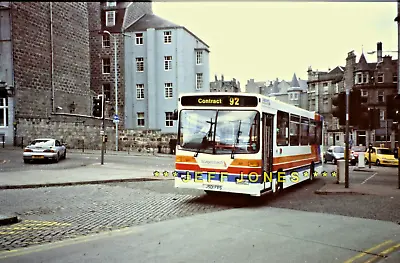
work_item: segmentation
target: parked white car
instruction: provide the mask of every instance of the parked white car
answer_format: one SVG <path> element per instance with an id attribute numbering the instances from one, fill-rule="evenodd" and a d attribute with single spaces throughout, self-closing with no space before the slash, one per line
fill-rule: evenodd
<path id="1" fill-rule="evenodd" d="M 28 163 L 33 160 L 51 160 L 57 162 L 61 159 L 66 159 L 66 146 L 59 141 L 55 139 L 47 138 L 41 138 L 33 141 L 24 149 L 23 157 L 24 163 Z"/>

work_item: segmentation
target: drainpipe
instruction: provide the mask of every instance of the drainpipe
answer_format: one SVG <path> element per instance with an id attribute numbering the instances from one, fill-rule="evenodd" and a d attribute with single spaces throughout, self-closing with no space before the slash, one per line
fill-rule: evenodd
<path id="1" fill-rule="evenodd" d="M 52 6 L 52 2 L 49 2 L 50 10 L 50 34 L 51 52 L 51 75 L 50 77 L 52 94 L 51 99 L 52 104 L 52 108 L 51 112 L 54 113 L 55 111 L 55 94 L 53 77 L 54 75 L 54 48 L 53 29 L 53 25 Z"/>

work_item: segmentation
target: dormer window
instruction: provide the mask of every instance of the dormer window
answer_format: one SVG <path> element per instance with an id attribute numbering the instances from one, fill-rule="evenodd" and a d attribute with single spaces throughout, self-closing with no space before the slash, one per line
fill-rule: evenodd
<path id="1" fill-rule="evenodd" d="M 106 2 L 106 6 L 109 7 L 115 7 L 117 3 L 118 2 Z"/>
<path id="2" fill-rule="evenodd" d="M 109 27 L 115 26 L 115 16 L 116 12 L 114 11 L 107 11 L 106 14 L 106 26 Z"/>

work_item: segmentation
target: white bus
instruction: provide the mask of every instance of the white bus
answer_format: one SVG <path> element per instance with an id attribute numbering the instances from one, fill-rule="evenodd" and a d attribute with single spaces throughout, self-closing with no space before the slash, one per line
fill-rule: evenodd
<path id="1" fill-rule="evenodd" d="M 285 188 L 306 180 L 312 180 L 315 175 L 321 173 L 323 142 L 322 138 L 323 120 L 319 114 L 258 94 L 244 93 L 189 93 L 180 95 L 178 101 L 178 107 L 174 117 L 178 122 L 178 135 L 176 149 L 175 176 L 175 188 L 184 188 L 201 189 L 208 193 L 219 192 L 237 193 L 258 196 L 271 192 L 278 192 Z"/>

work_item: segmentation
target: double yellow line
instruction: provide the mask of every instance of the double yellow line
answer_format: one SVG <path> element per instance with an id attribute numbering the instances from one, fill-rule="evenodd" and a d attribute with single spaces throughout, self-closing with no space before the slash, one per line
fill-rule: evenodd
<path id="1" fill-rule="evenodd" d="M 357 262 L 362 263 L 372 263 L 377 261 L 386 257 L 390 254 L 398 250 L 400 250 L 400 243 L 396 243 L 392 240 L 388 240 L 386 241 L 366 250 L 366 251 L 363 252 L 345 261 L 344 263 L 353 263 Z M 378 253 L 378 249 L 383 248 L 381 247 L 386 248 L 386 249 Z M 366 257 L 368 258 L 365 260 L 361 259 Z M 387 245 L 392 245 L 388 248 Z"/>

